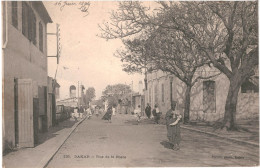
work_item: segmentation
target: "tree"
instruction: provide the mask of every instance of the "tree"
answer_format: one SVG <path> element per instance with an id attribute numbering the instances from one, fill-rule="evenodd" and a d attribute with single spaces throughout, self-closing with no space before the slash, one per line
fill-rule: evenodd
<path id="1" fill-rule="evenodd" d="M 161 70 L 173 74 L 181 80 L 185 84 L 186 88 L 185 98 L 184 117 L 184 124 L 188 123 L 189 120 L 190 104 L 191 87 L 200 79 L 208 79 L 219 74 L 215 74 L 212 76 L 208 76 L 204 77 L 200 76 L 194 78 L 194 75 L 197 69 L 209 63 L 209 61 L 204 52 L 198 49 L 195 42 L 186 38 L 182 32 L 178 32 L 165 28 L 157 27 L 157 28 L 150 24 L 150 27 L 145 29 L 141 36 L 137 36 L 132 40 L 129 39 L 123 40 L 123 45 L 124 44 L 126 48 L 125 50 L 117 51 L 116 56 L 121 58 L 122 62 L 125 62 L 123 70 L 129 72 L 140 72 L 148 66 L 149 66 L 149 71 L 157 70 Z M 114 15 L 114 22 L 118 22 L 112 25 L 117 25 L 120 23 L 124 25 L 122 21 L 128 22 L 131 17 L 135 23 L 139 23 L 138 19 L 145 16 L 138 16 L 136 8 L 140 11 L 141 9 L 144 12 L 146 9 L 139 6 L 138 2 L 136 3 L 128 2 L 126 3 L 120 3 L 120 10 L 125 9 L 119 13 L 121 14 Z M 129 36 L 136 32 L 130 28 L 129 33 L 122 34 L 121 30 L 117 31 L 111 31 L 112 29 L 107 29 L 105 37 L 108 38 L 120 37 L 120 35 L 123 37 Z M 129 16 L 124 15 L 126 9 Z M 120 33 L 117 35 L 118 31 Z"/>
<path id="2" fill-rule="evenodd" d="M 117 84 L 113 85 L 107 85 L 103 92 L 102 91 L 102 96 L 103 98 L 108 100 L 109 105 L 114 105 L 112 106 L 117 105 L 119 99 L 121 99 L 125 96 L 131 93 L 131 90 L 129 85 L 121 84 Z"/>
<path id="3" fill-rule="evenodd" d="M 173 5 L 165 7 L 166 15 L 165 20 L 172 20 L 166 24 L 164 22 L 163 26 L 176 31 L 181 31 L 187 38 L 196 42 L 198 48 L 206 53 L 206 55 L 216 68 L 226 75 L 229 81 L 229 89 L 226 101 L 224 118 L 220 128 L 225 128 L 229 130 L 237 130 L 236 119 L 236 109 L 239 89 L 240 89 L 243 82 L 248 78 L 254 74 L 254 70 L 258 64 L 258 39 L 257 6 L 257 1 L 243 2 L 236 2 L 183 2 Z"/>
<path id="4" fill-rule="evenodd" d="M 257 11 L 257 1 L 240 2 L 236 1 L 228 2 L 165 2 L 161 1 L 157 13 L 153 13 L 140 2 L 119 2 L 119 12 L 113 12 L 111 17 L 112 23 L 100 27 L 104 33 L 101 36 L 108 39 L 119 38 L 124 38 L 136 34 L 159 28 L 168 29 L 172 31 L 181 32 L 186 39 L 194 42 L 199 52 L 203 52 L 206 56 L 218 70 L 226 75 L 229 81 L 229 89 L 225 107 L 225 113 L 223 121 L 220 127 L 230 130 L 236 130 L 236 108 L 239 89 L 245 80 L 254 74 L 254 70 L 258 64 L 258 34 Z"/>
<path id="5" fill-rule="evenodd" d="M 128 72 L 137 71 L 144 68 L 148 62 L 149 71 L 156 70 L 161 70 L 168 73 L 173 74 L 185 84 L 186 88 L 185 95 L 184 118 L 184 122 L 185 124 L 189 122 L 190 110 L 190 104 L 191 90 L 195 83 L 201 79 L 209 79 L 218 75 L 219 73 L 208 75 L 203 77 L 198 75 L 195 77 L 196 70 L 201 67 L 210 63 L 206 56 L 204 56 L 204 53 L 198 50 L 196 44 L 192 41 L 185 39 L 181 32 L 177 32 L 166 29 L 159 29 L 154 32 L 146 42 L 136 39 L 132 41 L 128 40 L 124 43 L 127 47 L 128 51 L 121 51 L 121 53 L 117 52 L 126 63 L 124 67 L 130 67 L 124 70 Z"/>
<path id="6" fill-rule="evenodd" d="M 145 41 L 143 40 L 138 39 L 135 39 L 131 40 L 124 40 L 122 41 L 125 47 L 124 49 L 118 49 L 114 55 L 119 58 L 120 58 L 123 63 L 123 71 L 130 73 L 143 73 L 144 70 L 145 72 L 147 65 L 147 58 L 145 57 L 144 50 Z"/>
<path id="7" fill-rule="evenodd" d="M 95 97 L 95 88 L 93 87 L 89 87 L 86 91 L 86 93 L 83 98 L 83 100 L 85 104 L 89 104 L 89 102 L 91 102 Z"/>

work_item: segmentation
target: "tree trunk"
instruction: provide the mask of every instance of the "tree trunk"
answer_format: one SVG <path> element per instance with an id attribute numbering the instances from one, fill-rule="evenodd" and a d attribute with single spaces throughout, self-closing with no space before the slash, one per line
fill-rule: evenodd
<path id="1" fill-rule="evenodd" d="M 240 88 L 242 84 L 242 80 L 240 76 L 238 75 L 234 75 L 230 80 L 229 90 L 228 93 L 226 101 L 224 119 L 221 127 L 222 129 L 224 128 L 228 130 L 237 130 L 236 123 L 236 109 L 238 97 L 238 93 Z"/>
<path id="2" fill-rule="evenodd" d="M 185 93 L 184 112 L 184 124 L 188 124 L 190 116 L 190 102 L 191 88 L 192 86 L 191 85 L 187 85 Z"/>

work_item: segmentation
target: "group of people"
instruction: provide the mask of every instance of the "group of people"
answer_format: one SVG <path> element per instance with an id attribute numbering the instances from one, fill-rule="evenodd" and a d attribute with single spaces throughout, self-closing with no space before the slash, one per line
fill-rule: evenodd
<path id="1" fill-rule="evenodd" d="M 171 109 L 167 111 L 166 115 L 165 116 L 167 132 L 167 136 L 169 141 L 172 146 L 172 149 L 175 150 L 179 150 L 180 148 L 181 135 L 180 126 L 180 122 L 182 118 L 182 117 L 179 112 L 176 108 L 177 103 L 176 102 L 172 102 L 171 105 Z M 153 115 L 155 123 L 158 124 L 162 114 L 160 110 L 159 109 L 158 105 L 155 105 L 153 111 L 148 103 L 144 111 L 149 119 L 151 118 L 151 115 Z M 102 118 L 103 120 L 107 120 L 110 123 L 112 123 L 112 116 L 115 115 L 115 107 L 111 106 L 109 106 L 106 113 L 105 114 Z M 137 122 L 139 123 L 141 118 L 141 106 L 139 105 L 137 109 L 134 112 L 137 118 Z"/>
<path id="2" fill-rule="evenodd" d="M 84 107 L 82 105 L 79 107 L 75 107 L 73 111 L 72 117 L 76 120 L 79 118 L 83 118 L 83 114 L 85 111 Z"/>
<path id="3" fill-rule="evenodd" d="M 105 114 L 102 118 L 104 120 L 106 120 L 110 123 L 112 123 L 112 115 L 115 115 L 115 107 L 109 106 L 106 113 Z"/>
<path id="4" fill-rule="evenodd" d="M 153 110 L 151 110 L 151 107 L 149 103 L 147 103 L 147 105 L 145 109 L 145 112 L 148 118 L 149 118 L 150 120 L 151 116 L 152 113 L 155 121 L 155 124 L 159 124 L 159 121 L 161 117 L 161 113 L 162 114 L 159 109 L 158 105 L 155 105 Z"/>
<path id="5" fill-rule="evenodd" d="M 103 111 L 103 109 L 98 106 L 97 106 L 93 109 L 89 108 L 91 107 L 87 108 L 86 112 L 87 110 L 87 116 L 89 120 L 92 116 L 92 115 L 96 115 L 94 116 L 99 117 L 99 115 L 101 115 Z"/>

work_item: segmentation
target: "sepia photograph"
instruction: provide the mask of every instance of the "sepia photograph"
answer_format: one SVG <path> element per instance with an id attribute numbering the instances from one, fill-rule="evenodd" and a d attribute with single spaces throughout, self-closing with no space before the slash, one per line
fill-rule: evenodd
<path id="1" fill-rule="evenodd" d="M 1 1 L 2 27 L 2 168 L 72 168 L 95 167 L 259 167 L 259 91 L 258 0 L 244 1 L 117 1 L 23 1 Z"/>

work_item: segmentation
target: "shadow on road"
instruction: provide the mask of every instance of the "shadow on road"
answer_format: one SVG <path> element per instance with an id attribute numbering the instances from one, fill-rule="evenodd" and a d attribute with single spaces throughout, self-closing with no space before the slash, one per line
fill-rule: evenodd
<path id="1" fill-rule="evenodd" d="M 56 136 L 58 131 L 62 130 L 62 129 L 74 127 L 72 126 L 78 121 L 73 119 L 69 119 L 67 120 L 66 120 L 57 124 L 57 125 L 50 128 L 49 128 L 48 132 L 43 133 L 39 133 L 38 138 L 38 143 L 35 145 L 37 146 L 52 138 Z"/>
<path id="2" fill-rule="evenodd" d="M 127 120 L 123 123 L 127 124 L 138 125 L 143 125 L 154 124 L 154 120 L 152 119 L 144 119 L 142 120 L 138 123 L 136 119 L 131 119 L 133 120 Z"/>
<path id="3" fill-rule="evenodd" d="M 165 147 L 163 148 L 172 149 L 173 148 L 172 144 L 165 140 L 159 143 Z"/>

